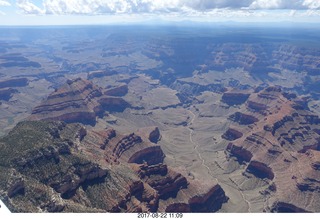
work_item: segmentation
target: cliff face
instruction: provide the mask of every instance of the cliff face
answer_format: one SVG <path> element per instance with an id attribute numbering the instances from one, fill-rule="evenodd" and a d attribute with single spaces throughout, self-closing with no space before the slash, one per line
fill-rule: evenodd
<path id="1" fill-rule="evenodd" d="M 0 88 L 21 87 L 27 86 L 28 82 L 28 79 L 26 78 L 18 78 L 16 79 L 1 80 L 0 83 Z"/>
<path id="2" fill-rule="evenodd" d="M 0 198 L 4 201 L 11 211 L 18 212 L 125 212 L 170 211 L 174 203 L 184 203 L 189 207 L 179 210 L 191 211 L 210 212 L 218 210 L 227 199 L 222 189 L 215 182 L 200 192 L 196 189 L 198 185 L 189 182 L 184 176 L 163 163 L 164 155 L 160 147 L 148 140 L 144 140 L 135 133 L 124 135 L 118 133 L 112 129 L 98 130 L 94 128 L 89 129 L 77 123 L 67 124 L 63 122 L 37 121 L 26 121 L 18 124 L 7 136 L 0 139 Z"/>
<path id="3" fill-rule="evenodd" d="M 128 92 L 128 86 L 125 84 L 114 88 L 108 89 L 106 90 L 104 94 L 110 96 L 125 96 Z"/>
<path id="4" fill-rule="evenodd" d="M 232 127 L 227 130 L 223 137 L 230 142 L 227 148 L 230 156 L 235 157 L 238 162 L 246 166 L 244 174 L 251 174 L 258 178 L 262 178 L 275 188 L 265 192 L 270 195 L 270 203 L 269 210 L 273 212 L 295 212 L 316 211 L 317 202 L 320 201 L 319 191 L 320 173 L 315 159 L 319 159 L 319 134 L 317 131 L 319 117 L 313 114 L 304 107 L 296 107 L 297 103 L 300 99 L 296 96 L 286 94 L 276 87 L 269 87 L 255 94 L 251 94 L 246 103 L 246 109 L 241 112 L 237 112 L 228 118 L 233 121 Z M 305 202 L 308 196 L 309 201 Z"/>
<path id="5" fill-rule="evenodd" d="M 19 92 L 15 89 L 11 88 L 3 88 L 5 89 L 0 89 L 0 100 L 8 101 L 12 96 L 13 94 Z"/>
<path id="6" fill-rule="evenodd" d="M 240 105 L 246 102 L 247 99 L 249 98 L 250 94 L 245 93 L 238 91 L 240 92 L 231 91 L 233 92 L 227 92 L 223 94 L 222 98 L 222 102 L 223 102 L 231 106 L 232 105 Z"/>
<path id="7" fill-rule="evenodd" d="M 238 43 L 223 43 L 221 44 L 211 44 L 208 48 L 212 51 L 210 60 L 206 63 L 209 69 L 225 70 L 229 68 L 238 67 L 244 68 L 247 71 L 252 72 L 252 74 L 258 75 L 265 74 L 271 71 L 279 71 L 279 69 L 273 67 L 279 65 L 281 68 L 300 72 L 301 71 L 307 71 L 309 75 L 318 75 L 319 69 L 319 59 L 318 61 L 319 52 L 317 49 L 309 48 L 305 48 L 290 44 L 274 44 L 270 43 L 253 45 L 254 44 Z"/>
<path id="8" fill-rule="evenodd" d="M 94 125 L 96 121 L 96 116 L 102 115 L 106 110 L 111 111 L 121 111 L 128 107 L 128 103 L 119 97 L 109 97 L 103 94 L 103 90 L 99 87 L 95 86 L 89 81 L 78 78 L 72 81 L 68 81 L 67 84 L 57 90 L 48 96 L 48 98 L 41 105 L 36 107 L 32 112 L 32 115 L 28 118 L 31 120 L 57 120 L 64 121 L 68 123 L 77 122 Z"/>

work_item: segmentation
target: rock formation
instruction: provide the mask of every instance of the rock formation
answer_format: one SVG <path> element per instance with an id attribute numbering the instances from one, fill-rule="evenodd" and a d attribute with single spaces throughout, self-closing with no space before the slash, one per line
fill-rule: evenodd
<path id="1" fill-rule="evenodd" d="M 140 212 L 171 211 L 173 205 L 181 203 L 188 206 L 179 210 L 185 212 L 213 212 L 218 210 L 224 202 L 228 200 L 220 186 L 215 183 L 208 184 L 206 189 L 198 190 L 199 183 L 190 182 L 184 176 L 163 163 L 164 155 L 160 147 L 148 140 L 144 141 L 141 137 L 133 133 L 126 135 L 121 134 L 112 129 L 98 130 L 94 127 L 89 129 L 78 123 L 67 124 L 59 121 L 28 121 L 19 123 L 6 137 L 0 139 L 0 197 L 13 212 Z"/>
<path id="2" fill-rule="evenodd" d="M 243 135 L 242 133 L 234 129 L 230 128 L 222 135 L 222 139 L 223 138 L 227 140 L 232 141 L 242 137 Z"/>
<path id="3" fill-rule="evenodd" d="M 128 92 L 128 88 L 127 84 L 124 84 L 117 87 L 113 88 L 111 88 L 107 89 L 104 94 L 108 96 L 125 96 Z"/>
<path id="4" fill-rule="evenodd" d="M 11 88 L 3 88 L 5 89 L 0 89 L 0 100 L 8 101 L 12 96 L 13 94 L 19 92 L 15 89 Z"/>
<path id="5" fill-rule="evenodd" d="M 87 79 L 90 80 L 94 78 L 100 78 L 105 76 L 109 76 L 113 75 L 117 73 L 116 71 L 100 70 L 96 70 L 98 71 L 92 71 L 89 73 L 88 74 Z"/>
<path id="6" fill-rule="evenodd" d="M 246 102 L 250 95 L 250 94 L 244 92 L 238 91 L 231 91 L 229 92 L 225 92 L 222 97 L 222 102 L 223 102 L 231 106 L 234 105 L 240 105 Z"/>
<path id="7" fill-rule="evenodd" d="M 48 98 L 41 105 L 36 107 L 32 112 L 32 115 L 28 118 L 31 120 L 58 120 L 68 122 L 66 123 L 79 122 L 85 124 L 95 124 L 97 116 L 102 116 L 105 111 L 121 111 L 130 105 L 126 101 L 119 97 L 110 97 L 103 95 L 103 90 L 100 88 L 94 85 L 89 81 L 78 78 L 72 81 L 68 81 L 67 84 L 57 90 L 48 96 Z"/>
<path id="8" fill-rule="evenodd" d="M 21 87 L 27 86 L 28 83 L 28 79 L 26 78 L 15 78 L 17 79 L 13 79 L 1 80 L 0 83 L 0 88 Z"/>
<path id="9" fill-rule="evenodd" d="M 319 134 L 316 129 L 319 123 L 319 117 L 313 114 L 304 107 L 300 108 L 296 108 L 296 100 L 300 98 L 294 95 L 288 98 L 288 94 L 283 94 L 280 88 L 273 87 L 269 87 L 259 92 L 251 95 L 247 101 L 247 112 L 233 114 L 229 119 L 233 122 L 232 127 L 227 130 L 223 137 L 230 142 L 227 148 L 230 156 L 235 157 L 238 162 L 246 166 L 245 174 L 251 174 L 258 178 L 266 180 L 276 189 L 266 191 L 270 196 L 270 205 L 267 211 L 278 212 L 303 212 L 314 211 L 320 198 L 319 194 L 320 178 L 320 174 L 316 160 L 319 159 Z"/>

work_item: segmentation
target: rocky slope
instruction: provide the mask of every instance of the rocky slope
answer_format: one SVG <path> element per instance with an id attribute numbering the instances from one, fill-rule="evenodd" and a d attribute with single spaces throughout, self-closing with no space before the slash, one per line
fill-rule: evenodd
<path id="1" fill-rule="evenodd" d="M 20 87 L 24 87 L 28 85 L 28 79 L 26 78 L 16 78 L 12 79 L 8 79 L 4 80 L 5 79 L 0 80 L 0 88 L 5 88 Z"/>
<path id="2" fill-rule="evenodd" d="M 29 118 L 31 120 L 59 120 L 67 122 L 78 122 L 95 125 L 96 117 L 103 115 L 105 111 L 123 111 L 128 105 L 128 103 L 120 97 L 107 96 L 103 94 L 103 89 L 92 84 L 90 81 L 79 78 L 72 81 L 70 80 L 63 86 L 48 96 L 49 97 L 38 106 L 33 109 L 32 114 Z"/>
<path id="3" fill-rule="evenodd" d="M 285 44 L 268 43 L 264 44 L 259 43 L 255 45 L 254 44 L 238 43 L 224 43 L 220 44 L 211 44 L 209 49 L 213 51 L 210 58 L 206 63 L 209 68 L 220 70 L 230 68 L 235 68 L 240 67 L 252 73 L 253 75 L 260 76 L 269 72 L 279 72 L 281 68 L 300 72 L 301 71 L 307 71 L 309 75 L 318 75 L 319 69 L 319 50 L 308 47 L 300 47 L 289 43 Z"/>
<path id="4" fill-rule="evenodd" d="M 78 123 L 67 124 L 63 122 L 39 121 L 28 121 L 19 123 L 7 136 L 0 139 L 0 197 L 12 212 L 134 212 L 175 211 L 175 205 L 184 206 L 177 209 L 183 212 L 215 212 L 228 200 L 219 184 L 207 182 L 205 187 L 197 182 L 190 182 L 184 176 L 163 163 L 164 154 L 159 146 L 145 138 L 139 136 L 134 133 L 123 135 L 112 129 L 99 130 L 86 127 Z M 157 129 L 152 128 L 151 134 Z"/>
<path id="5" fill-rule="evenodd" d="M 19 92 L 15 89 L 11 88 L 3 88 L 5 89 L 0 89 L 0 100 L 8 101 L 12 96 L 13 94 Z"/>
<path id="6" fill-rule="evenodd" d="M 232 126 L 225 133 L 222 137 L 230 141 L 227 150 L 230 156 L 235 157 L 239 163 L 244 164 L 246 168 L 244 174 L 252 174 L 256 177 L 266 180 L 270 185 L 268 189 L 261 192 L 269 198 L 269 205 L 266 211 L 279 212 L 311 212 L 318 211 L 320 196 L 319 197 L 320 175 L 317 160 L 320 160 L 320 138 L 318 128 L 320 122 L 320 118 L 306 109 L 300 99 L 293 95 L 289 95 L 283 92 L 277 87 L 269 87 L 259 92 L 251 94 L 246 103 L 246 108 L 245 112 L 238 112 L 229 117 L 232 122 Z"/>

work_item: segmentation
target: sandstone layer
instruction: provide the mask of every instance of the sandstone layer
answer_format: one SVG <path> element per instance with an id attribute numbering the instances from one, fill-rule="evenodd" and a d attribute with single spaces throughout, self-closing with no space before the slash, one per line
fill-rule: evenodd
<path id="1" fill-rule="evenodd" d="M 320 173 L 317 167 L 317 162 L 320 158 L 320 140 L 317 128 L 320 123 L 319 117 L 304 108 L 303 103 L 293 96 L 290 98 L 277 87 L 269 87 L 257 93 L 251 94 L 246 104 L 247 111 L 244 117 L 240 111 L 229 118 L 234 122 L 233 128 L 228 129 L 222 137 L 230 141 L 227 150 L 231 156 L 235 157 L 239 163 L 244 164 L 246 168 L 244 174 L 252 174 L 256 177 L 266 180 L 271 186 L 262 193 L 268 197 L 270 204 L 266 210 L 274 212 L 304 212 L 315 211 L 318 205 L 320 199 L 319 192 Z"/>

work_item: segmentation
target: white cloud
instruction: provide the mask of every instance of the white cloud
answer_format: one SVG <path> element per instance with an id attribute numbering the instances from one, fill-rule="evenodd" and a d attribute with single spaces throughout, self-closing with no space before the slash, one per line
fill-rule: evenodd
<path id="1" fill-rule="evenodd" d="M 316 2 L 320 2 L 319 0 L 255 0 L 249 5 L 249 9 L 289 9 L 293 10 L 310 9 L 309 5 L 305 3 L 306 1 L 315 3 Z"/>
<path id="2" fill-rule="evenodd" d="M 38 7 L 28 0 L 17 0 L 16 4 L 19 9 L 24 13 L 27 14 L 43 14 L 43 10 Z"/>
<path id="3" fill-rule="evenodd" d="M 249 5 L 249 9 L 279 9 L 281 7 L 282 1 L 280 0 L 257 0 L 253 2 L 252 2 L 250 6 Z"/>
<path id="4" fill-rule="evenodd" d="M 275 9 L 280 10 L 284 9 L 292 11 L 292 16 L 294 16 L 293 10 L 320 10 L 320 0 L 42 0 L 42 6 L 35 5 L 32 0 L 16 0 L 17 7 L 25 14 L 43 14 L 66 15 L 120 15 L 127 14 L 131 15 L 136 14 L 142 14 L 176 16 L 197 16 L 200 14 L 211 15 L 223 14 L 228 17 L 231 15 L 236 15 L 247 16 L 261 14 L 262 11 Z M 9 1 L 0 0 L 0 5 L 8 5 Z"/>
<path id="5" fill-rule="evenodd" d="M 320 0 L 304 0 L 303 4 L 301 5 L 305 6 L 310 9 L 320 9 Z"/>
<path id="6" fill-rule="evenodd" d="M 2 0 L 0 0 L 0 6 L 11 6 L 11 5 L 8 1 Z"/>
<path id="7" fill-rule="evenodd" d="M 297 13 L 297 11 L 296 10 L 292 10 L 290 11 L 288 16 L 290 17 L 294 17 Z"/>
<path id="8" fill-rule="evenodd" d="M 104 14 L 139 13 L 151 13 L 158 12 L 167 13 L 171 12 L 180 11 L 180 7 L 184 5 L 181 4 L 181 0 L 46 0 L 43 2 L 45 13 L 50 14 Z"/>

